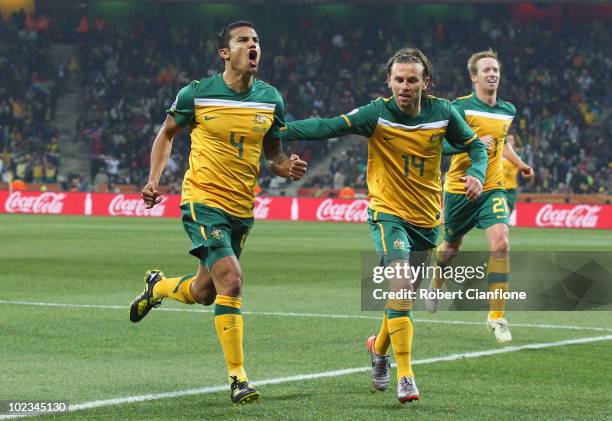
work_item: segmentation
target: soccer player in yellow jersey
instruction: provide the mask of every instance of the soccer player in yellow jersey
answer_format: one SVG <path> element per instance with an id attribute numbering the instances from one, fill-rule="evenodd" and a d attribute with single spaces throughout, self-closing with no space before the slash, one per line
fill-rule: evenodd
<path id="1" fill-rule="evenodd" d="M 453 103 L 454 107 L 477 134 L 489 145 L 488 152 L 489 156 L 483 192 L 477 201 L 469 201 L 462 190 L 462 182 L 469 164 L 469 157 L 461 151 L 445 143 L 444 154 L 452 154 L 451 165 L 445 179 L 444 210 L 444 241 L 437 250 L 438 266 L 446 267 L 458 253 L 464 235 L 475 226 L 484 229 L 491 253 L 487 268 L 487 276 L 490 291 L 508 291 L 509 259 L 508 224 L 509 213 L 504 186 L 502 167 L 502 155 L 508 147 L 505 143 L 509 128 L 516 113 L 514 105 L 497 97 L 501 67 L 499 60 L 495 52 L 489 50 L 475 53 L 470 58 L 467 65 L 474 92 L 467 96 L 456 99 Z M 511 334 L 504 316 L 505 300 L 493 298 L 490 302 L 490 310 L 487 320 L 487 325 L 493 332 L 497 341 L 502 343 L 511 341 Z M 512 149 L 514 162 L 527 178 L 533 176 L 533 170 L 519 159 Z M 429 299 L 426 304 L 430 311 L 436 311 L 439 301 Z M 436 276 L 432 282 L 431 289 L 441 288 L 443 280 Z"/>
<path id="2" fill-rule="evenodd" d="M 368 162 L 367 181 L 370 200 L 368 221 L 375 248 L 383 265 L 405 267 L 420 252 L 428 257 L 436 244 L 441 220 L 440 192 L 440 164 L 442 153 L 442 140 L 445 136 L 455 147 L 468 151 L 472 161 L 462 183 L 462 192 L 472 200 L 477 199 L 481 192 L 487 158 L 484 145 L 448 101 L 426 94 L 433 83 L 433 68 L 427 57 L 418 49 L 409 48 L 398 51 L 387 63 L 387 83 L 394 95 L 386 100 L 381 98 L 341 116 L 326 119 L 316 118 L 288 123 L 282 138 L 306 140 L 326 139 L 353 133 L 368 137 Z M 411 364 L 413 332 L 412 313 L 412 301 L 408 299 L 392 299 L 387 302 L 379 333 L 369 338 L 366 344 L 372 360 L 371 384 L 378 390 L 387 390 L 390 380 L 390 369 L 388 351 L 392 345 L 397 365 L 397 398 L 402 403 L 418 400 L 419 394 Z M 419 280 L 395 277 L 390 280 L 390 289 L 394 292 L 417 289 Z"/>
<path id="3" fill-rule="evenodd" d="M 238 260 L 253 221 L 254 189 L 259 171 L 262 149 L 275 175 L 299 180 L 306 171 L 306 163 L 293 154 L 290 159 L 282 152 L 278 130 L 284 126 L 284 107 L 281 95 L 275 88 L 255 78 L 260 56 L 259 38 L 251 22 L 241 21 L 228 25 L 218 36 L 218 53 L 225 66 L 223 73 L 188 84 L 178 94 L 152 147 L 149 183 L 142 189 L 142 198 L 149 208 L 162 201 L 157 184 L 170 155 L 173 139 L 182 128 L 191 127 L 191 149 L 188 168 L 183 181 L 181 208 L 184 227 L 192 243 L 191 254 L 201 260 L 197 273 L 167 279 L 159 269 L 146 272 L 144 292 L 133 301 L 130 311 L 131 322 L 138 322 L 167 297 L 184 303 L 210 305 L 214 302 L 215 326 L 224 354 L 230 380 L 231 400 L 238 404 L 259 399 L 259 392 L 248 383 L 244 367 L 243 344 L 243 322 L 240 309 L 241 301 L 242 270 Z"/>

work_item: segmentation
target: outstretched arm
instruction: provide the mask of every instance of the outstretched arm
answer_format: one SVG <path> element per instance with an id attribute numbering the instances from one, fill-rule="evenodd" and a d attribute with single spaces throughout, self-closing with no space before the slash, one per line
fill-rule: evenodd
<path id="1" fill-rule="evenodd" d="M 275 175 L 286 178 L 290 178 L 293 180 L 298 180 L 302 178 L 307 169 L 307 162 L 300 159 L 298 155 L 292 153 L 291 157 L 287 157 L 283 151 L 280 139 L 276 138 L 266 137 L 263 142 L 263 148 L 267 166 Z"/>
<path id="2" fill-rule="evenodd" d="M 288 126 L 282 135 L 283 140 L 322 140 L 335 137 L 340 137 L 349 134 L 353 132 L 351 128 L 350 123 L 345 115 L 332 118 L 313 118 L 285 123 Z"/>
<path id="3" fill-rule="evenodd" d="M 313 118 L 297 121 L 289 122 L 285 131 L 281 132 L 281 136 L 282 140 L 320 140 L 352 134 L 356 134 L 368 137 L 374 132 L 383 105 L 382 100 L 376 100 L 367 105 L 357 108 L 346 114 L 331 118 Z"/>
<path id="4" fill-rule="evenodd" d="M 147 208 L 149 209 L 161 202 L 161 195 L 159 194 L 158 187 L 159 180 L 171 154 L 172 144 L 173 138 L 180 132 L 182 128 L 176 124 L 174 117 L 168 115 L 154 141 L 151 152 L 150 163 L 150 172 L 148 182 L 141 191 L 142 195 L 142 199 L 145 203 Z"/>
<path id="5" fill-rule="evenodd" d="M 533 168 L 525 163 L 516 153 L 514 149 L 511 144 L 506 142 L 503 149 L 503 156 L 520 170 L 524 178 L 529 179 L 533 177 L 534 173 Z"/>

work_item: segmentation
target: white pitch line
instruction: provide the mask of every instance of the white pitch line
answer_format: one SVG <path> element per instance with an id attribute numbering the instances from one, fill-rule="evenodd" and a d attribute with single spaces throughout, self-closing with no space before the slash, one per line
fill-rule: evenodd
<path id="1" fill-rule="evenodd" d="M 380 316 L 315 313 L 283 312 L 247 311 L 242 311 L 242 314 L 260 316 L 272 316 L 295 317 L 336 319 L 353 319 L 380 320 Z M 37 306 L 48 307 L 75 308 L 113 309 L 128 310 L 130 306 L 110 305 L 82 304 L 43 302 L 0 300 L 0 304 Z M 575 330 L 587 331 L 612 332 L 612 328 L 592 327 L 569 325 L 518 323 L 512 323 L 512 326 L 517 327 Z M 482 325 L 482 322 L 450 320 L 426 319 L 414 319 L 420 323 L 446 324 L 465 325 Z M 213 313 L 213 310 L 192 308 L 170 308 L 166 307 L 154 309 L 157 312 L 161 311 L 172 312 L 201 313 Z"/>
<path id="2" fill-rule="evenodd" d="M 541 343 L 535 343 L 518 346 L 509 346 L 489 350 L 450 354 L 445 356 L 435 357 L 413 361 L 412 365 L 427 365 L 442 362 L 450 362 L 465 359 L 472 359 L 489 356 L 517 352 L 524 350 L 536 350 L 549 348 L 592 343 L 612 340 L 612 335 L 607 335 Z M 70 405 L 69 412 L 73 412 L 90 409 L 118 405 L 185 396 L 209 394 L 228 390 L 228 385 L 221 385 L 167 392 L 123 397 L 85 402 L 80 404 Z M 369 371 L 371 367 L 360 367 L 336 370 L 292 376 L 267 379 L 253 382 L 254 385 L 261 386 L 342 376 Z M 20 418 L 34 415 L 20 415 L 16 416 L 0 415 L 0 419 Z"/>

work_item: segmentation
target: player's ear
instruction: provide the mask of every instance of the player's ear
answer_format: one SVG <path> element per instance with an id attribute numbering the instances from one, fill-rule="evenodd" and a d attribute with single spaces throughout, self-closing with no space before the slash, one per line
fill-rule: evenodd
<path id="1" fill-rule="evenodd" d="M 225 61 L 229 60 L 230 55 L 229 52 L 229 48 L 220 48 L 218 52 L 219 55 L 222 60 Z"/>
<path id="2" fill-rule="evenodd" d="M 477 81 L 477 75 L 473 73 L 470 73 L 470 78 L 473 84 L 475 84 Z"/>

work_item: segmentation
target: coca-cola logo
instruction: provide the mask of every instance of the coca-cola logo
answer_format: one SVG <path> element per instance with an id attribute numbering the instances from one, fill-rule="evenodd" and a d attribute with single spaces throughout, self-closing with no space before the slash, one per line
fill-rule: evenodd
<path id="1" fill-rule="evenodd" d="M 547 204 L 540 209 L 536 216 L 536 225 L 542 227 L 556 227 L 579 228 L 596 228 L 598 223 L 599 213 L 602 207 L 593 205 L 577 205 L 569 209 L 555 209 L 553 204 Z"/>
<path id="2" fill-rule="evenodd" d="M 335 203 L 333 199 L 325 199 L 319 206 L 317 210 L 317 220 L 322 221 L 351 222 L 363 222 L 367 221 L 368 216 L 367 212 L 369 203 L 367 199 L 355 200 L 349 203 Z"/>
<path id="3" fill-rule="evenodd" d="M 63 200 L 67 195 L 64 193 L 60 193 L 46 192 L 39 195 L 25 196 L 19 190 L 10 194 L 5 203 L 5 210 L 9 213 L 21 213 L 44 214 L 61 214 L 63 209 Z"/>
<path id="4" fill-rule="evenodd" d="M 164 216 L 166 209 L 165 203 L 168 199 L 166 197 L 162 197 L 162 201 L 151 209 L 147 209 L 144 202 L 139 198 L 132 198 L 134 199 L 127 198 L 122 194 L 117 194 L 109 204 L 108 213 L 113 216 L 139 216 L 162 217 Z"/>
<path id="5" fill-rule="evenodd" d="M 254 219 L 268 219 L 270 210 L 270 206 L 269 206 L 272 202 L 272 198 L 262 197 L 256 197 L 254 205 Z"/>

